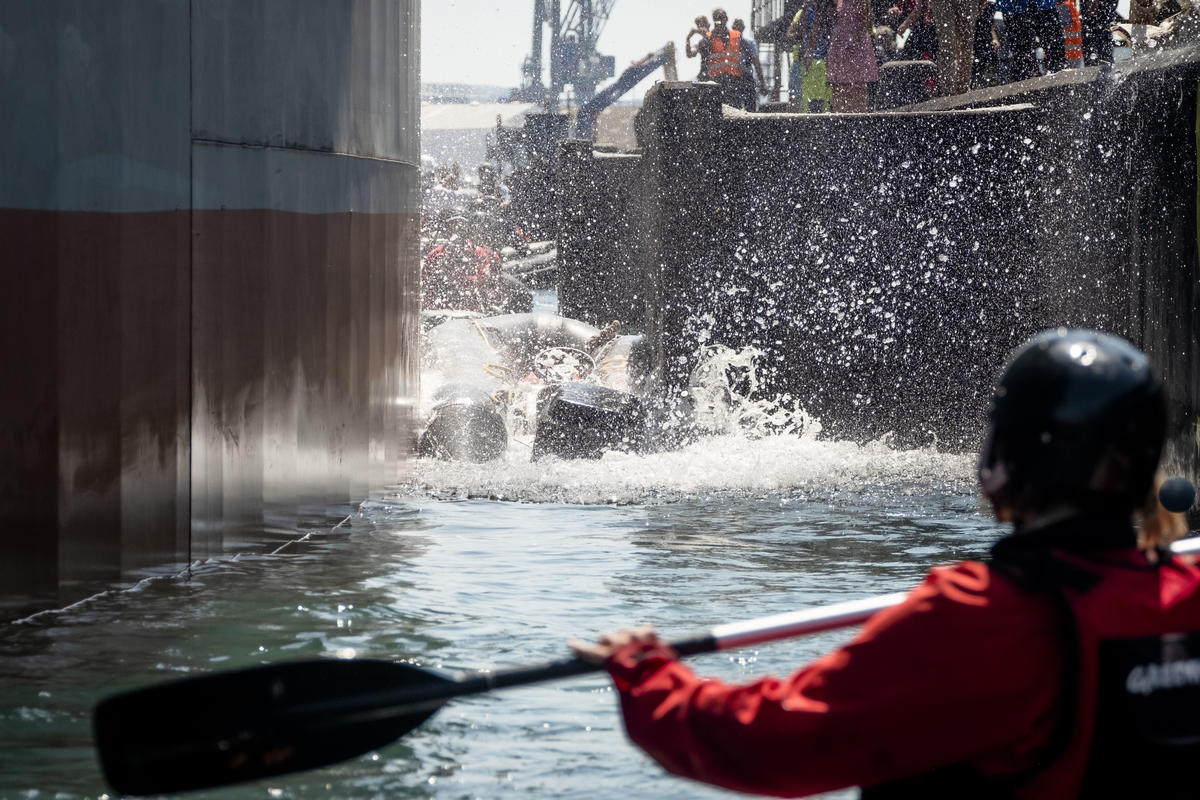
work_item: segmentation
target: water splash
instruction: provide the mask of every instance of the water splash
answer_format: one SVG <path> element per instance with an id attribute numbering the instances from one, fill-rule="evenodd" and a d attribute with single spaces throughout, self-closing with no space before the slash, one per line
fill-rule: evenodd
<path id="1" fill-rule="evenodd" d="M 800 436 L 806 432 L 817 436 L 821 431 L 821 423 L 800 406 L 799 401 L 787 394 L 776 397 L 764 397 L 762 393 L 762 363 L 765 353 L 754 346 L 737 350 L 721 345 L 706 345 L 701 348 L 697 366 L 690 376 L 688 391 L 694 404 L 695 424 L 699 430 L 715 435 L 739 433 L 752 440 L 767 435 L 789 434 Z"/>
<path id="2" fill-rule="evenodd" d="M 611 451 L 598 460 L 531 459 L 532 434 L 510 406 L 510 442 L 504 461 L 479 464 L 428 459 L 416 460 L 410 479 L 398 489 L 400 494 L 431 496 L 440 499 L 486 498 L 521 502 L 616 505 L 668 503 L 712 496 L 828 497 L 840 493 L 891 495 L 925 492 L 940 485 L 953 492 L 970 492 L 974 477 L 971 457 L 942 453 L 933 448 L 901 450 L 886 436 L 866 444 L 824 438 L 821 424 L 790 397 L 759 397 L 761 352 L 753 348 L 735 350 L 719 345 L 706 346 L 688 385 L 696 408 L 697 439 L 676 450 L 646 454 Z"/>

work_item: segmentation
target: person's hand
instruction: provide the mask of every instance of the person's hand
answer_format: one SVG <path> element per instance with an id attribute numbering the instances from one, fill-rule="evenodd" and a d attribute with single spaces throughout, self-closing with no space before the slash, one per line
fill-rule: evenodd
<path id="1" fill-rule="evenodd" d="M 655 628 L 651 625 L 644 625 L 636 628 L 602 634 L 596 643 L 589 643 L 570 638 L 567 643 L 572 652 L 580 659 L 595 665 L 604 665 L 615 652 L 631 643 L 650 644 L 660 644 Z"/>

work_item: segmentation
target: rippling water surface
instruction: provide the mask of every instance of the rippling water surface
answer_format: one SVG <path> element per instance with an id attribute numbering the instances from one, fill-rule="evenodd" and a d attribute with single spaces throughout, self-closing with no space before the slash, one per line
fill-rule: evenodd
<path id="1" fill-rule="evenodd" d="M 365 656 L 410 658 L 423 665 L 454 670 L 512 666 L 564 657 L 564 640 L 632 622 L 651 621 L 670 637 L 710 625 L 907 588 L 934 564 L 982 554 L 999 531 L 978 509 L 968 457 L 819 440 L 811 437 L 709 438 L 679 452 L 643 457 L 611 453 L 601 461 L 525 463 L 518 451 L 504 467 L 417 462 L 411 482 L 386 501 L 367 505 L 348 527 L 267 556 L 244 557 L 197 565 L 190 579 L 163 579 L 0 629 L 0 798 L 97 797 L 105 792 L 90 742 L 89 710 L 103 695 L 169 678 L 352 649 Z M 623 798 L 634 794 L 667 798 L 733 796 L 667 776 L 624 739 L 607 679 L 601 674 L 458 700 L 393 746 L 323 770 L 198 795 L 220 797 Z M 695 659 L 699 671 L 733 680 L 789 670 L 847 637 L 847 631 Z"/>

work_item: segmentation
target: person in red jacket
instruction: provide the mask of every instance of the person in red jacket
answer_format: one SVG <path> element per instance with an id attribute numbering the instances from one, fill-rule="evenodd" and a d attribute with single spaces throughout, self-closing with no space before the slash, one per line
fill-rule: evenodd
<path id="1" fill-rule="evenodd" d="M 1181 532 L 1179 515 L 1167 515 L 1154 498 L 1152 486 L 1165 436 L 1164 392 L 1143 354 L 1120 338 L 1095 332 L 1058 330 L 1040 335 L 1014 354 L 996 390 L 978 472 L 997 519 L 1014 525 L 985 562 L 966 562 L 933 571 L 901 604 L 875 615 L 850 643 L 784 678 L 770 677 L 739 686 L 698 678 L 647 628 L 604 635 L 596 644 L 570 643 L 578 656 L 606 666 L 615 682 L 628 736 L 672 773 L 739 791 L 778 796 L 801 796 L 858 785 L 866 797 L 976 798 L 1191 797 L 1200 793 L 1195 773 L 1200 742 L 1200 569 L 1165 550 L 1166 539 Z"/>
<path id="2" fill-rule="evenodd" d="M 485 245 L 476 243 L 468 230 L 469 220 L 461 215 L 448 217 L 445 223 L 446 238 L 425 254 L 422 264 L 422 304 L 424 308 L 488 311 L 501 304 L 503 292 L 500 256 Z"/>

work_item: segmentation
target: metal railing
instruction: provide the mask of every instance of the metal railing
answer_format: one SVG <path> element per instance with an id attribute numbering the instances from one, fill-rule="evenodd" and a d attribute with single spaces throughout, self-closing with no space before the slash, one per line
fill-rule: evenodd
<path id="1" fill-rule="evenodd" d="M 787 0 L 752 0 L 751 29 L 755 30 L 775 22 L 783 15 Z"/>

